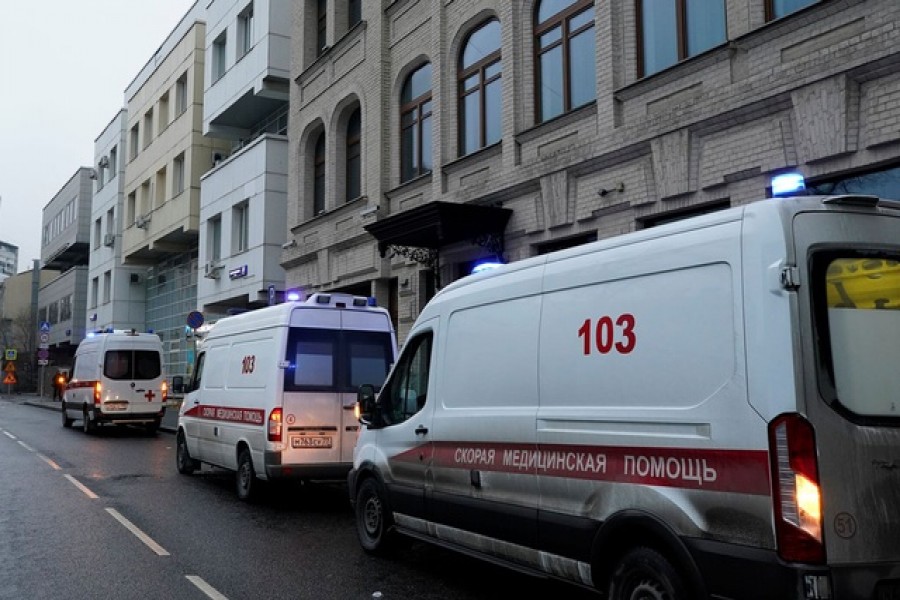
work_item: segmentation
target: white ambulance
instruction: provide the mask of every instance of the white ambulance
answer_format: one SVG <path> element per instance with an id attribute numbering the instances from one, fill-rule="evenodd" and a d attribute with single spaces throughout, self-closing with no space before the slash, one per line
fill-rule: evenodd
<path id="1" fill-rule="evenodd" d="M 76 352 L 70 378 L 63 393 L 61 412 L 63 427 L 70 428 L 75 420 L 81 420 L 84 432 L 91 433 L 100 425 L 108 423 L 117 425 L 134 424 L 142 425 L 151 433 L 156 433 L 165 413 L 168 396 L 168 388 L 163 369 L 162 344 L 158 335 L 151 333 L 139 333 L 132 329 L 92 333 L 80 342 Z"/>
<path id="2" fill-rule="evenodd" d="M 518 262 L 455 282 L 436 295 L 419 316 L 380 394 L 362 385 L 359 397 L 363 427 L 348 481 L 362 547 L 375 553 L 398 532 L 520 569 L 597 588 L 610 599 L 900 599 L 900 204 L 872 197 L 834 196 L 767 200 Z"/>
<path id="3" fill-rule="evenodd" d="M 357 387 L 363 382 L 381 384 L 396 356 L 396 338 L 388 311 L 362 296 L 318 293 L 301 302 L 290 302 L 220 319 L 209 330 L 197 351 L 196 365 L 179 414 L 176 445 L 176 467 L 181 474 L 190 474 L 203 463 L 236 471 L 237 496 L 246 501 L 257 490 L 256 480 L 300 479 L 344 480 L 352 464 L 352 455 L 360 424 L 355 413 Z"/>

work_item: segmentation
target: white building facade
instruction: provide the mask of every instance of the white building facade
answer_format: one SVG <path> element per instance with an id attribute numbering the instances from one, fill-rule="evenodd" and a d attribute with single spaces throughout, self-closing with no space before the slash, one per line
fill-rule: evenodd
<path id="1" fill-rule="evenodd" d="M 284 271 L 280 264 L 282 246 L 286 238 L 285 222 L 288 157 L 287 125 L 290 65 L 291 3 L 286 0 L 213 0 L 207 5 L 206 64 L 203 128 L 205 137 L 227 140 L 228 149 L 217 157 L 211 170 L 203 176 L 200 193 L 200 223 L 198 309 L 211 321 L 234 309 L 248 309 L 264 305 L 284 294 Z"/>

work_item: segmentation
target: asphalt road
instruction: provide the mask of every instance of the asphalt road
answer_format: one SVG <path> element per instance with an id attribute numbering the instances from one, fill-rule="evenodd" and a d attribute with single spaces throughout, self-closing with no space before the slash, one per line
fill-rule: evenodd
<path id="1" fill-rule="evenodd" d="M 236 500 L 231 473 L 206 467 L 192 476 L 179 475 L 174 468 L 174 436 L 164 432 L 152 437 L 137 428 L 104 428 L 90 437 L 77 427 L 63 430 L 58 413 L 25 404 L 25 398 L 0 398 L 0 599 L 44 598 L 189 599 L 365 599 L 369 598 L 437 600 L 515 598 L 597 599 L 594 594 L 560 582 L 538 579 L 419 542 L 410 542 L 390 558 L 371 557 L 359 548 L 345 485 L 338 483 L 267 489 L 259 501 L 248 505 Z"/>

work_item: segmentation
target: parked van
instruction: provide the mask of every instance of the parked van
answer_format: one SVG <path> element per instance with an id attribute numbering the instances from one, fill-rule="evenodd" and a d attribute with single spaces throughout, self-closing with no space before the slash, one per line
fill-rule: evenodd
<path id="1" fill-rule="evenodd" d="M 359 395 L 363 424 L 348 482 L 362 547 L 376 553 L 398 532 L 519 569 L 595 587 L 612 599 L 900 599 L 900 242 L 900 204 L 859 195 L 766 200 L 521 261 L 453 283 L 439 292 L 421 312 L 380 394 L 363 385 Z"/>
<path id="2" fill-rule="evenodd" d="M 213 325 L 198 349 L 195 369 L 180 411 L 177 430 L 177 470 L 188 475 L 204 463 L 236 471 L 237 497 L 248 500 L 257 489 L 256 480 L 303 479 L 345 480 L 352 465 L 352 455 L 360 426 L 355 412 L 357 387 L 363 382 L 381 384 L 396 356 L 396 338 L 389 314 L 367 298 L 336 294 L 314 294 L 304 302 L 290 302 L 224 318 Z"/>
<path id="3" fill-rule="evenodd" d="M 70 378 L 63 393 L 61 411 L 63 427 L 71 427 L 73 421 L 81 419 L 84 432 L 91 433 L 101 424 L 141 424 L 151 433 L 156 433 L 165 414 L 168 390 L 163 370 L 162 344 L 158 335 L 150 333 L 139 333 L 134 330 L 117 330 L 90 334 L 78 345 Z"/>

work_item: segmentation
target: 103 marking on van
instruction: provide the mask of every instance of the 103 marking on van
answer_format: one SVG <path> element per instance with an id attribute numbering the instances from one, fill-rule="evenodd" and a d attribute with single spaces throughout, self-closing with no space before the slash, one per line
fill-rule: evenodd
<path id="1" fill-rule="evenodd" d="M 634 350 L 637 340 L 635 330 L 635 316 L 629 313 L 623 313 L 614 320 L 611 316 L 605 315 L 598 318 L 594 327 L 590 318 L 585 319 L 578 331 L 578 335 L 583 341 L 583 353 L 586 357 L 592 353 L 592 346 L 591 342 L 593 337 L 593 345 L 600 354 L 608 354 L 614 349 L 621 354 L 628 354 Z"/>

